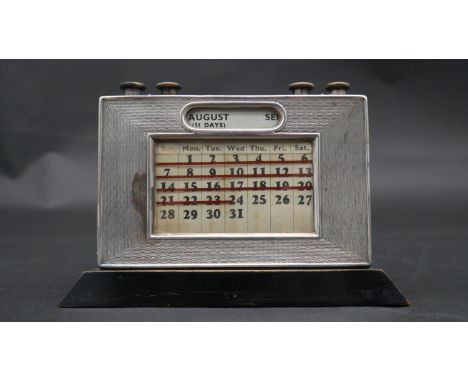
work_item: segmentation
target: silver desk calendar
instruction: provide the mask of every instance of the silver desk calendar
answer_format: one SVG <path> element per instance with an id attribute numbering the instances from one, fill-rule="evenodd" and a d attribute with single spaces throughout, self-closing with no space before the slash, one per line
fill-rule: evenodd
<path id="1" fill-rule="evenodd" d="M 99 102 L 98 241 L 98 265 L 102 268 L 283 268 L 366 267 L 371 263 L 369 180 L 369 138 L 366 96 L 347 95 L 345 82 L 330 84 L 327 94 L 309 94 L 311 83 L 295 83 L 290 86 L 294 93 L 290 95 L 243 96 L 223 95 L 179 95 L 177 83 L 160 83 L 161 95 L 142 95 L 136 83 L 123 85 L 126 94 L 122 96 L 103 96 Z"/>
<path id="2" fill-rule="evenodd" d="M 172 82 L 158 83 L 162 95 L 143 95 L 144 85 L 135 81 L 120 84 L 126 95 L 101 97 L 99 104 L 98 240 L 98 263 L 101 269 L 85 271 L 60 304 L 63 308 L 178 307 L 225 307 L 408 306 L 409 302 L 381 269 L 371 269 L 368 122 L 366 96 L 345 94 L 350 84 L 339 82 L 329 83 L 324 94 L 311 94 L 313 83 L 299 82 L 290 84 L 293 95 L 237 96 L 179 95 L 180 85 Z"/>

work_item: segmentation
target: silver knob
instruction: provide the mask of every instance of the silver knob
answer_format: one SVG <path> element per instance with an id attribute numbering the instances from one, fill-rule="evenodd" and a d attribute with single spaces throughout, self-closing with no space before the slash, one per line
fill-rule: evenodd
<path id="1" fill-rule="evenodd" d="M 146 86 L 142 83 L 141 82 L 127 81 L 128 82 L 123 82 L 120 84 L 120 88 L 124 93 L 126 95 L 141 95 L 141 94 L 146 88 Z"/>
<path id="2" fill-rule="evenodd" d="M 325 90 L 329 92 L 330 94 L 335 95 L 342 95 L 347 93 L 347 92 L 350 88 L 351 84 L 347 82 L 343 82 L 339 81 L 341 82 L 331 82 L 327 84 Z"/>
<path id="3" fill-rule="evenodd" d="M 179 83 L 173 82 L 161 82 L 155 85 L 160 90 L 162 95 L 176 95 L 182 88 L 182 87 Z"/>
<path id="4" fill-rule="evenodd" d="M 314 83 L 308 82 L 294 82 L 290 84 L 289 83 L 289 88 L 293 93 L 294 95 L 298 95 L 309 94 L 315 87 Z"/>

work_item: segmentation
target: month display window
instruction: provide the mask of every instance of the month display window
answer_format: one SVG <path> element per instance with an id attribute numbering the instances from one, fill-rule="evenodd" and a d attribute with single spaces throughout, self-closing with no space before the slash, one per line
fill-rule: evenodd
<path id="1" fill-rule="evenodd" d="M 317 231 L 316 202 L 317 137 L 305 139 L 176 139 L 152 140 L 151 161 L 151 181 L 152 237 L 208 236 L 316 236 Z"/>

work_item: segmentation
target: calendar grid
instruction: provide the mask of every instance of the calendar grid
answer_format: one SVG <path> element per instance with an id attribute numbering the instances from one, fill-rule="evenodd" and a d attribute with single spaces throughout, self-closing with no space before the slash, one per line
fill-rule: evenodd
<path id="1" fill-rule="evenodd" d="M 155 175 L 155 199 L 153 229 L 154 233 L 198 233 L 314 233 L 313 177 L 313 144 L 309 141 L 290 141 L 274 142 L 266 140 L 258 140 L 253 143 L 245 140 L 231 141 L 166 141 L 156 142 L 154 167 Z"/>
<path id="2" fill-rule="evenodd" d="M 228 200 L 226 195 L 226 191 L 223 191 L 223 195 L 222 202 L 224 202 L 223 210 L 224 216 L 226 216 L 228 212 L 228 211 L 233 204 L 230 200 Z M 226 166 L 224 162 L 226 162 L 226 158 L 224 154 L 223 153 L 221 163 L 223 170 L 223 174 L 226 174 Z M 223 232 L 229 231 L 229 225 L 227 228 L 227 220 L 228 219 L 224 218 L 223 225 Z M 225 179 L 223 179 L 223 183 L 224 189 L 226 186 Z"/>

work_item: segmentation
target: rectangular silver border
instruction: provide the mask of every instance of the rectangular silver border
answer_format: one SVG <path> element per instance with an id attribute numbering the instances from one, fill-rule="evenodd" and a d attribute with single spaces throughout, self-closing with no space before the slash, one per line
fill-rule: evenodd
<path id="1" fill-rule="evenodd" d="M 212 269 L 285 268 L 323 268 L 366 267 L 371 266 L 372 256 L 370 213 L 369 122 L 367 97 L 363 95 L 326 95 L 322 94 L 304 95 L 273 95 L 152 95 L 130 96 L 120 95 L 99 97 L 98 148 L 97 221 L 97 258 L 99 267 L 103 269 L 167 269 L 208 268 Z M 117 133 L 110 133 L 107 129 L 115 131 L 114 126 L 107 126 L 110 118 L 118 118 L 122 115 L 127 115 L 127 121 L 118 128 L 131 124 L 127 129 L 149 132 L 153 131 L 151 126 L 155 121 L 155 115 L 147 112 L 155 107 L 165 117 L 170 119 L 164 129 L 178 135 L 175 119 L 171 115 L 180 104 L 200 100 L 243 100 L 248 101 L 252 100 L 281 102 L 289 114 L 314 114 L 312 128 L 315 132 L 327 135 L 327 131 L 337 118 L 343 118 L 353 110 L 360 110 L 363 116 L 366 163 L 366 174 L 363 179 L 366 183 L 367 219 L 361 223 L 367 226 L 365 237 L 360 230 L 357 235 L 366 241 L 366 252 L 356 251 L 355 242 L 351 247 L 330 241 L 324 230 L 324 221 L 320 221 L 322 237 L 305 248 L 295 240 L 291 241 L 291 251 L 296 257 L 285 256 L 286 252 L 277 252 L 277 243 L 280 247 L 280 251 L 286 251 L 282 243 L 290 240 L 259 240 L 260 244 L 248 249 L 252 253 L 252 260 L 248 257 L 238 258 L 248 253 L 231 246 L 228 247 L 230 261 L 226 261 L 227 252 L 225 248 L 217 254 L 208 240 L 202 247 L 194 242 L 193 255 L 187 256 L 184 252 L 185 246 L 177 245 L 176 252 L 169 246 L 161 246 L 162 240 L 138 240 L 127 247 L 129 237 L 126 230 L 120 237 L 106 231 L 108 222 L 104 220 L 109 213 L 102 197 L 110 197 L 108 188 L 107 169 L 102 167 L 109 158 L 108 152 L 104 148 L 104 136 L 111 137 Z M 287 131 L 301 130 L 301 125 L 294 121 L 284 127 Z M 124 250 L 108 248 L 115 238 L 124 245 Z M 323 159 L 323 139 L 321 139 L 319 158 Z M 259 257 L 254 254 L 263 254 L 271 250 L 271 255 Z M 137 102 L 146 105 L 146 110 L 139 106 Z M 138 228 L 131 225 L 132 234 Z M 317 114 L 308 110 L 318 110 Z M 146 153 L 142 149 L 145 162 Z M 313 100 L 320 103 L 308 103 Z M 146 237 L 146 228 L 142 234 Z"/>
<path id="2" fill-rule="evenodd" d="M 319 163 L 320 137 L 320 133 L 278 133 L 270 135 L 244 135 L 241 139 L 239 136 L 223 135 L 204 135 L 185 133 L 147 133 L 147 172 L 148 176 L 147 187 L 147 238 L 152 239 L 254 239 L 276 238 L 281 239 L 315 239 L 320 238 L 319 189 L 320 168 Z M 154 206 L 153 194 L 155 177 L 154 172 L 154 139 L 163 138 L 160 140 L 183 140 L 187 139 L 200 140 L 211 140 L 215 139 L 224 140 L 255 139 L 260 140 L 273 139 L 284 140 L 303 139 L 311 139 L 313 146 L 313 159 L 314 219 L 315 232 L 309 234 L 297 233 L 247 233 L 243 234 L 215 233 L 209 234 L 205 233 L 195 234 L 153 234 L 153 228 Z"/>

